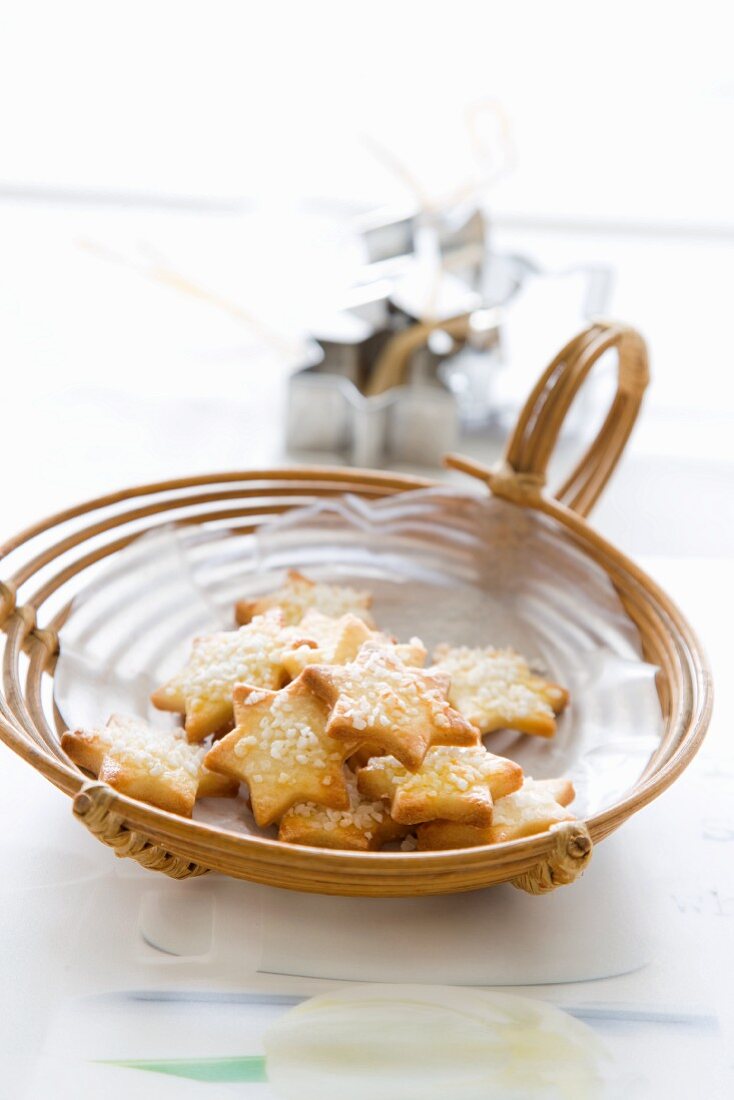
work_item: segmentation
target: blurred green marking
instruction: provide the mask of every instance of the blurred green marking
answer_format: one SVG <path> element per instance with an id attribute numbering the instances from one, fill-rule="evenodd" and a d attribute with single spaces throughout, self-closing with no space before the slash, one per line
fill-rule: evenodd
<path id="1" fill-rule="evenodd" d="M 194 1059 L 142 1060 L 99 1060 L 99 1064 L 105 1064 L 205 1082 L 218 1083 L 241 1082 L 258 1083 L 267 1081 L 265 1059 L 263 1055 Z"/>

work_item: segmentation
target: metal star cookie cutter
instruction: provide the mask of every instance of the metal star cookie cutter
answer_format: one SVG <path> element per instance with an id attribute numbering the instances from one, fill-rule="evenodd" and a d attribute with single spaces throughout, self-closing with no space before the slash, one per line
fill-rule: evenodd
<path id="1" fill-rule="evenodd" d="M 458 411 L 455 399 L 442 383 L 418 383 L 396 386 L 377 396 L 366 397 L 349 377 L 322 372 L 319 366 L 311 366 L 297 373 L 290 381 L 287 412 L 287 441 L 290 449 L 342 453 L 351 464 L 359 466 L 380 465 L 387 461 L 420 465 L 438 465 L 442 454 L 454 447 L 458 434 Z"/>

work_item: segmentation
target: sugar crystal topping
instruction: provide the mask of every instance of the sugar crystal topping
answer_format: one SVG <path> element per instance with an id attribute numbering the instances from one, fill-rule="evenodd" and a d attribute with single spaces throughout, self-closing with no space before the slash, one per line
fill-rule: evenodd
<path id="1" fill-rule="evenodd" d="M 283 611 L 287 623 L 298 624 L 309 609 L 315 609 L 326 615 L 337 618 L 349 612 L 369 620 L 367 609 L 370 602 L 369 594 L 350 587 L 313 581 L 292 570 L 288 575 L 283 588 L 266 599 L 268 603 L 279 608 Z"/>
<path id="2" fill-rule="evenodd" d="M 205 748 L 188 744 L 178 732 L 156 729 L 140 719 L 123 716 L 114 716 L 105 728 L 99 731 L 99 736 L 110 754 L 118 762 L 141 770 L 155 777 L 172 777 L 182 771 L 196 780 L 200 777 Z"/>
<path id="3" fill-rule="evenodd" d="M 328 787 L 332 778 L 326 774 L 327 769 L 342 765 L 343 751 L 325 732 L 326 715 L 323 705 L 316 700 L 306 701 L 302 698 L 295 698 L 285 690 L 275 695 L 262 715 L 247 723 L 246 732 L 235 742 L 233 751 L 238 758 L 245 760 L 251 755 L 257 762 L 258 774 L 286 785 L 301 783 L 301 769 L 325 773 L 321 781 Z"/>
<path id="4" fill-rule="evenodd" d="M 387 812 L 382 801 L 365 801 L 358 791 L 355 778 L 349 769 L 345 767 L 344 772 L 350 803 L 348 810 L 337 810 L 319 806 L 312 802 L 296 804 L 289 813 L 310 820 L 330 833 L 338 828 L 355 828 L 368 839 L 372 837 L 376 828 L 384 821 Z"/>
<path id="5" fill-rule="evenodd" d="M 482 745 L 465 747 L 451 746 L 437 746 L 429 749 L 419 770 L 413 773 L 409 771 L 393 756 L 372 757 L 367 768 L 374 774 L 381 774 L 395 788 L 399 788 L 406 793 L 417 792 L 428 792 L 438 795 L 450 793 L 461 794 L 486 789 L 502 764 L 501 759 L 488 752 Z"/>
<path id="6" fill-rule="evenodd" d="M 356 661 L 344 669 L 344 678 L 339 681 L 342 697 L 348 699 L 341 712 L 350 719 L 356 731 L 413 725 L 426 722 L 427 713 L 438 728 L 450 728 L 449 703 L 438 686 L 433 686 L 422 672 L 405 665 L 391 647 L 368 643 L 362 647 Z"/>
<path id="7" fill-rule="evenodd" d="M 371 631 L 362 620 L 348 614 L 336 618 L 326 615 L 319 611 L 311 609 L 306 614 L 297 628 L 289 628 L 293 633 L 300 632 L 300 642 L 289 656 L 295 657 L 294 668 L 303 667 L 307 664 L 324 663 L 328 664 L 335 663 L 341 664 L 354 658 L 362 642 L 369 638 Z"/>
<path id="8" fill-rule="evenodd" d="M 169 686 L 182 690 L 191 709 L 218 702 L 229 701 L 234 686 L 240 681 L 270 689 L 280 686 L 282 671 L 282 652 L 289 639 L 282 627 L 282 620 L 277 612 L 270 612 L 265 615 L 255 617 L 251 622 L 235 631 L 218 632 L 195 639 L 189 660 L 184 669 L 171 682 Z"/>
<path id="9" fill-rule="evenodd" d="M 494 804 L 492 824 L 498 826 L 520 827 L 531 822 L 546 822 L 563 821 L 570 816 L 566 809 L 559 803 L 543 782 L 526 778 L 521 789 L 497 800 Z"/>
<path id="10" fill-rule="evenodd" d="M 300 624 L 301 630 L 311 639 L 316 642 L 319 649 L 334 649 L 342 633 L 344 624 L 344 616 L 335 617 L 320 610 L 311 609 L 306 612 Z"/>
<path id="11" fill-rule="evenodd" d="M 537 684 L 533 685 L 534 676 L 526 661 L 511 649 L 456 647 L 439 647 L 436 652 L 435 670 L 447 673 L 451 678 L 449 697 L 454 706 L 468 717 L 483 716 L 490 718 L 499 713 L 508 721 L 525 718 L 540 712 L 553 718 L 553 711 Z"/>

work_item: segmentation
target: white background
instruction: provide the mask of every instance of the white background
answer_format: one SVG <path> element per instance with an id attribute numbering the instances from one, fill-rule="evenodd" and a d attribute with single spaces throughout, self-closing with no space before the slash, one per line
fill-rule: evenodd
<path id="1" fill-rule="evenodd" d="M 5 453 L 19 459 L 6 494 L 7 528 L 80 495 L 159 475 L 270 462 L 284 458 L 281 424 L 284 379 L 298 357 L 293 341 L 352 279 L 356 244 L 332 214 L 386 203 L 437 202 L 482 174 L 465 122 L 472 111 L 500 104 L 510 138 L 507 168 L 486 191 L 497 248 L 526 252 L 554 268 L 587 261 L 612 265 L 616 277 L 610 312 L 640 327 L 650 342 L 654 381 L 629 460 L 599 513 L 598 524 L 632 552 L 718 554 L 732 551 L 733 362 L 729 319 L 734 278 L 734 84 L 730 6 L 725 3 L 668 4 L 510 3 L 243 3 L 215 2 L 46 3 L 32 0 L 0 6 L 0 359 Z M 144 271 L 159 259 L 249 312 L 256 326 L 150 279 Z M 539 361 L 557 350 L 539 336 Z"/>
<path id="2" fill-rule="evenodd" d="M 3 463 L 0 539 L 41 514 L 116 486 L 204 470 L 263 465 L 285 458 L 281 418 L 284 387 L 298 334 L 348 286 L 357 262 L 355 243 L 332 214 L 385 203 L 434 202 L 476 178 L 479 168 L 467 138 L 466 115 L 479 105 L 500 103 L 512 141 L 508 169 L 487 191 L 496 248 L 528 253 L 553 268 L 590 260 L 615 268 L 612 313 L 640 327 L 649 341 L 654 379 L 629 455 L 594 518 L 619 546 L 644 560 L 693 618 L 711 649 L 721 686 L 719 716 L 696 765 L 639 820 L 659 863 L 629 891 L 630 904 L 658 898 L 666 913 L 653 966 L 586 994 L 627 1004 L 701 1005 L 729 1024 L 719 1046 L 722 1059 L 731 1030 L 731 759 L 728 625 L 722 614 L 734 559 L 734 396 L 731 318 L 734 287 L 734 79 L 730 3 L 386 2 L 147 2 L 0 0 L 0 445 Z M 106 861 L 108 855 L 72 821 L 65 799 L 19 760 L 2 751 L 4 865 L 24 869 L 31 897 L 22 894 L 12 873 L 3 882 L 15 903 L 2 905 L 3 1071 L 15 1096 L 35 1061 L 51 1013 L 88 973 L 112 973 L 118 946 L 101 911 L 93 923 L 99 940 L 77 953 L 67 932 L 78 920 L 45 877 L 51 835 L 65 854 L 53 864 L 63 869 L 76 846 Z M 146 269 L 160 260 L 228 298 L 255 318 L 254 325 L 151 279 Z M 680 1044 L 674 1027 L 647 1060 L 664 1074 Z M 110 894 L 109 917 L 129 913 Z M 30 823 L 18 847 L 18 821 Z"/>

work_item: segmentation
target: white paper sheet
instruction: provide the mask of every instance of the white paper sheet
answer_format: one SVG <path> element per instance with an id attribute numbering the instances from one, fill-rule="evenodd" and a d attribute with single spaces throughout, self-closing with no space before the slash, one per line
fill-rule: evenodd
<path id="1" fill-rule="evenodd" d="M 492 751 L 515 758 L 533 778 L 570 775 L 578 792 L 574 809 L 580 817 L 607 808 L 633 784 L 660 740 L 661 720 L 653 669 L 642 660 L 637 635 L 605 573 L 547 519 L 498 500 L 438 489 L 408 493 L 372 503 L 353 497 L 323 501 L 265 524 L 255 536 L 232 538 L 224 527 L 199 530 L 167 528 L 138 540 L 114 558 L 79 595 L 61 635 L 61 650 L 54 681 L 56 705 L 69 725 L 96 725 L 116 711 L 143 715 L 164 726 L 176 720 L 151 708 L 148 694 L 184 663 L 193 636 L 206 630 L 231 628 L 234 599 L 271 590 L 281 582 L 284 568 L 295 567 L 316 578 L 356 584 L 374 592 L 374 614 L 379 624 L 403 639 L 418 634 L 430 649 L 443 640 L 453 644 L 513 646 L 537 667 L 570 689 L 572 701 L 551 741 L 507 732 L 490 735 L 485 741 Z M 259 832 L 242 801 L 210 800 L 197 806 L 196 817 L 240 831 Z"/>

